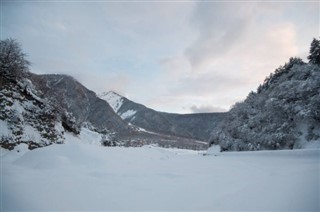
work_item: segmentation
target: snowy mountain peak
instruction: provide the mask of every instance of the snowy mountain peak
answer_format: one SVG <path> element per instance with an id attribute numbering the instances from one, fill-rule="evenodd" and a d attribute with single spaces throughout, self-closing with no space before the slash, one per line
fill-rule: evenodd
<path id="1" fill-rule="evenodd" d="M 116 92 L 111 90 L 112 91 L 104 92 L 101 94 L 101 97 L 106 96 L 115 96 L 123 98 L 123 96 L 122 96 Z"/>
<path id="2" fill-rule="evenodd" d="M 117 113 L 121 106 L 122 106 L 123 102 L 123 96 L 120 95 L 113 91 L 108 91 L 110 92 L 105 92 L 101 95 L 99 97 L 104 100 L 108 102 L 108 103 L 115 112 Z"/>

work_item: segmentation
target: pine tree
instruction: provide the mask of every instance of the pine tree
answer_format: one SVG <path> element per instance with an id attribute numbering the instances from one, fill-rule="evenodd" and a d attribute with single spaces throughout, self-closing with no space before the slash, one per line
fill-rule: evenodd
<path id="1" fill-rule="evenodd" d="M 311 44 L 310 51 L 310 55 L 308 56 L 309 62 L 313 64 L 317 64 L 320 65 L 320 40 L 318 40 L 314 38 Z"/>

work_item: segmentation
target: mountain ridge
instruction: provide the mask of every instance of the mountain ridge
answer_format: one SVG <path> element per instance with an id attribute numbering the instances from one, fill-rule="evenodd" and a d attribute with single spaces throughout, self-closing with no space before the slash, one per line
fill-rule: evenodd
<path id="1" fill-rule="evenodd" d="M 207 141 L 210 137 L 211 132 L 224 117 L 226 113 L 207 113 L 185 114 L 179 114 L 163 112 L 160 112 L 130 100 L 113 91 L 104 92 L 100 97 L 109 103 L 115 112 L 121 117 L 129 123 L 134 125 L 148 130 L 154 132 L 158 132 L 177 136 L 188 137 L 195 139 L 198 139 L 203 141 Z"/>

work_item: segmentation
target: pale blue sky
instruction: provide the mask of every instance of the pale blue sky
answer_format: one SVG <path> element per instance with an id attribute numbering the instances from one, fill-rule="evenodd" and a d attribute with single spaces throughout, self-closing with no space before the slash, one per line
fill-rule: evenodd
<path id="1" fill-rule="evenodd" d="M 319 36 L 320 9 L 318 1 L 311 2 L 273 1 L 268 3 L 256 1 L 229 2 L 209 1 L 204 2 L 196 1 L 65 1 L 1 1 L 1 40 L 10 37 L 18 39 L 32 64 L 31 71 L 37 73 L 61 73 L 73 76 L 90 89 L 99 94 L 105 91 L 113 90 L 133 100 L 160 111 L 186 113 L 228 110 L 235 102 L 243 100 L 250 91 L 255 89 L 274 69 L 288 61 L 290 56 L 299 56 L 306 60 L 311 39 Z"/>

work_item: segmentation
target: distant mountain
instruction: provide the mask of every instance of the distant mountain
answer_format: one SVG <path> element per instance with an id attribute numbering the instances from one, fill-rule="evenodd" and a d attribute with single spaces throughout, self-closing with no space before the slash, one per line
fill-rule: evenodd
<path id="1" fill-rule="evenodd" d="M 100 94 L 100 98 L 106 100 L 116 113 L 124 120 L 133 125 L 140 127 L 149 131 L 154 132 L 176 136 L 196 139 L 204 141 L 208 140 L 212 131 L 223 118 L 225 117 L 226 113 L 215 113 L 193 114 L 179 114 L 167 113 L 156 111 L 145 106 L 134 102 L 112 91 L 110 91 L 101 95 Z"/>
<path id="2" fill-rule="evenodd" d="M 188 134 L 191 138 L 198 139 L 203 141 L 208 142 L 209 139 L 212 133 L 213 130 L 214 132 L 219 123 L 221 123 L 224 118 L 226 117 L 227 113 L 218 112 L 220 113 L 215 112 L 217 113 L 205 113 L 185 114 L 181 114 L 163 113 L 172 124 L 178 126 L 184 130 L 186 132 L 188 132 Z"/>
<path id="3" fill-rule="evenodd" d="M 161 146 L 198 149 L 203 149 L 207 147 L 205 144 L 187 136 L 182 137 L 174 135 L 169 135 L 158 131 L 154 132 L 150 132 L 144 129 L 138 127 L 128 125 L 128 123 L 121 118 L 124 117 L 130 117 L 130 112 L 119 116 L 113 111 L 114 103 L 111 108 L 107 102 L 99 98 L 94 92 L 89 90 L 70 76 L 62 75 L 36 75 L 32 78 L 39 78 L 42 80 L 34 80 L 46 83 L 38 83 L 38 86 L 41 91 L 53 101 L 57 101 L 57 103 L 75 118 L 76 122 L 79 126 L 86 126 L 93 130 L 103 134 L 107 134 L 113 142 L 111 142 L 114 145 L 138 146 L 146 144 L 157 144 Z M 110 141 L 106 141 L 105 144 L 109 145 Z"/>

